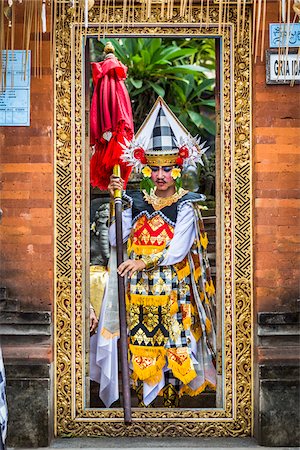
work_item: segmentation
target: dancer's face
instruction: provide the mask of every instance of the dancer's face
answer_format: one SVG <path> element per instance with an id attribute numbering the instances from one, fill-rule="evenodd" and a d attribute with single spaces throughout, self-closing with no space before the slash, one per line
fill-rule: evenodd
<path id="1" fill-rule="evenodd" d="M 172 193 L 176 192 L 175 191 L 175 182 L 171 175 L 171 174 L 173 167 L 171 166 L 166 166 L 168 167 L 162 166 L 151 166 L 152 174 L 151 173 L 151 178 L 155 185 L 157 189 L 157 191 L 166 192 L 170 193 L 169 192 L 173 191 Z"/>

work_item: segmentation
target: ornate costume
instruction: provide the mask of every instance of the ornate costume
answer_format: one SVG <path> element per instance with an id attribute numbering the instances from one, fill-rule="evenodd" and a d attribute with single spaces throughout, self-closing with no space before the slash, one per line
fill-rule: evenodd
<path id="1" fill-rule="evenodd" d="M 150 184 L 150 189 L 123 196 L 123 242 L 127 244 L 127 254 L 130 259 L 142 259 L 147 267 L 143 270 L 135 273 L 127 282 L 127 302 L 130 366 L 133 386 L 139 391 L 143 386 L 143 405 L 148 405 L 167 388 L 171 388 L 179 394 L 199 395 L 207 386 L 215 390 L 216 384 L 215 357 L 216 348 L 215 325 L 215 293 L 206 252 L 208 242 L 201 215 L 201 203 L 206 198 L 200 194 L 191 193 L 177 186 L 176 191 L 172 196 L 164 198 L 157 196 Z M 107 407 L 118 398 L 117 349 L 118 325 L 116 321 L 117 301 L 113 291 L 113 282 L 111 277 L 107 288 L 100 317 L 96 360 L 99 368 L 100 397 Z M 169 120 L 167 106 L 159 100 L 156 117 L 152 120 L 152 132 L 148 140 L 146 158 L 155 158 L 156 147 L 160 149 L 158 156 L 160 166 L 170 164 L 169 158 L 178 158 L 178 149 L 174 143 L 175 137 Z M 109 232 L 112 250 L 116 245 L 114 219 L 113 216 Z M 160 135 L 157 131 L 166 128 Z"/>

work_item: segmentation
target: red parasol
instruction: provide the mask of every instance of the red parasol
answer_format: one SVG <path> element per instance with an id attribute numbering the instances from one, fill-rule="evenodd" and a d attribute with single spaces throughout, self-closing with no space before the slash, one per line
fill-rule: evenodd
<path id="1" fill-rule="evenodd" d="M 108 53 L 104 61 L 96 63 L 92 63 L 92 72 L 94 87 L 90 113 L 90 124 L 91 146 L 95 145 L 95 151 L 90 162 L 90 181 L 93 187 L 98 187 L 101 189 L 107 189 L 109 183 L 109 179 L 115 165 L 119 164 L 121 168 L 121 175 L 125 182 L 125 186 L 132 169 L 119 159 L 123 151 L 121 144 L 125 144 L 124 137 L 127 141 L 131 141 L 134 133 L 131 103 L 124 81 L 126 79 L 127 67 L 120 62 L 112 53 Z M 112 52 L 112 46 L 108 47 Z"/>

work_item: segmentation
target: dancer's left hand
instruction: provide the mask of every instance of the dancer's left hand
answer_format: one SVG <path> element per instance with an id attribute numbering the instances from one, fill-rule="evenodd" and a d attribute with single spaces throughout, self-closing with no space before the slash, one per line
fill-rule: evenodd
<path id="1" fill-rule="evenodd" d="M 142 260 L 132 260 L 130 259 L 120 264 L 117 270 L 118 274 L 123 277 L 124 277 L 127 273 L 129 278 L 131 278 L 135 272 L 141 271 L 145 269 L 146 265 Z"/>

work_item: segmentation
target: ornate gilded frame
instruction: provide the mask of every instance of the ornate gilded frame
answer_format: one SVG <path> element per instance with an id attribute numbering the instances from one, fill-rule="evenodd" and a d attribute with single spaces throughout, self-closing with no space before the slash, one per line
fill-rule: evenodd
<path id="1" fill-rule="evenodd" d="M 251 191 L 251 102 L 250 9 L 246 10 L 245 32 L 243 41 L 238 44 L 234 38 L 237 18 L 236 6 L 231 6 L 226 24 L 218 28 L 218 10 L 210 7 L 210 25 L 200 25 L 200 9 L 194 7 L 188 24 L 177 14 L 167 23 L 162 22 L 160 7 L 153 8 L 148 23 L 140 23 L 140 9 L 135 9 L 135 24 L 123 24 L 122 8 L 114 7 L 112 22 L 106 25 L 106 35 L 173 35 L 220 36 L 222 41 L 221 50 L 221 191 L 222 263 L 223 338 L 224 344 L 222 365 L 223 369 L 224 399 L 223 407 L 211 409 L 133 409 L 133 425 L 124 426 L 122 409 L 93 409 L 84 407 L 84 376 L 85 372 L 84 339 L 85 308 L 84 303 L 84 252 L 83 237 L 85 197 L 84 167 L 85 163 L 84 136 L 83 41 L 85 30 L 72 15 L 72 10 L 66 8 L 65 13 L 57 18 L 56 41 L 56 245 L 55 357 L 55 428 L 57 436 L 249 436 L 252 432 L 252 306 Z M 90 10 L 88 35 L 98 35 L 97 19 L 100 15 Z"/>

